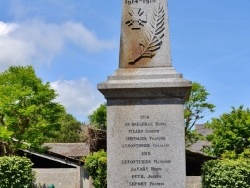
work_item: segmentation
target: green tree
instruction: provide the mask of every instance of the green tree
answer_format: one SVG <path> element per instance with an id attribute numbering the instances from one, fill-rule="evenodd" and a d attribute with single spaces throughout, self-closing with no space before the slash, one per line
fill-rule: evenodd
<path id="1" fill-rule="evenodd" d="M 74 117 L 70 114 L 64 113 L 66 114 L 61 115 L 61 116 L 59 120 L 60 125 L 60 130 L 55 131 L 54 133 L 56 136 L 55 138 L 51 138 L 45 141 L 48 142 L 54 142 L 69 143 L 80 142 L 80 138 L 81 128 L 82 123 L 80 122 Z"/>
<path id="2" fill-rule="evenodd" d="M 88 116 L 90 123 L 94 125 L 96 128 L 101 129 L 106 129 L 107 125 L 107 108 L 106 104 L 101 104 L 92 114 Z"/>
<path id="3" fill-rule="evenodd" d="M 213 133 L 207 137 L 208 141 L 210 141 L 212 145 L 211 146 L 208 151 L 210 153 L 214 155 L 219 157 L 220 156 L 227 151 L 233 151 L 238 155 L 245 151 L 245 150 L 250 148 L 250 112 L 249 108 L 243 109 L 245 108 L 241 105 L 238 109 L 233 107 L 231 112 L 222 114 L 219 118 L 213 118 L 211 122 L 207 123 L 207 127 L 213 130 Z"/>
<path id="4" fill-rule="evenodd" d="M 185 122 L 186 142 L 187 147 L 191 145 L 199 139 L 200 137 L 193 128 L 197 121 L 202 119 L 207 115 L 213 112 L 214 112 L 215 105 L 212 104 L 207 101 L 209 94 L 205 88 L 205 87 L 200 84 L 196 82 L 193 82 L 190 96 L 188 101 L 186 101 L 185 106 L 184 114 Z"/>
<path id="5" fill-rule="evenodd" d="M 54 137 L 53 132 L 61 127 L 58 122 L 61 113 L 65 111 L 63 107 L 54 101 L 57 95 L 55 91 L 51 89 L 49 83 L 43 83 L 41 79 L 36 76 L 34 69 L 30 66 L 23 67 L 19 66 L 13 66 L 4 72 L 0 73 L 0 130 L 1 128 L 0 140 L 7 142 L 13 151 L 27 146 L 37 148 L 44 142 L 46 137 Z"/>

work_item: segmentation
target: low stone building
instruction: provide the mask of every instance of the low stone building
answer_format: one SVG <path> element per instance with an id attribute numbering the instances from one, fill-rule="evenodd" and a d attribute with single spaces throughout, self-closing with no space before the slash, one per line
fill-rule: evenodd
<path id="1" fill-rule="evenodd" d="M 88 146 L 84 143 L 55 143 L 51 144 L 44 144 L 50 149 L 45 153 L 39 153 L 27 150 L 20 151 L 20 155 L 24 155 L 31 160 L 34 164 L 33 169 L 36 173 L 36 185 L 46 186 L 50 184 L 54 184 L 56 188 L 91 188 L 92 184 L 87 172 L 84 168 L 83 163 L 80 159 L 84 156 L 88 155 Z"/>

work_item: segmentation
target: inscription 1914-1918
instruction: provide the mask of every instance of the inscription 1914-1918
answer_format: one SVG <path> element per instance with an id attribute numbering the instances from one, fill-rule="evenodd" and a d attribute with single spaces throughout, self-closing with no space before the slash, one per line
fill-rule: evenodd
<path id="1" fill-rule="evenodd" d="M 147 4 L 151 3 L 155 3 L 157 1 L 155 0 L 125 0 L 125 4 L 129 4 L 127 5 L 133 4 L 137 4 L 141 2 Z"/>

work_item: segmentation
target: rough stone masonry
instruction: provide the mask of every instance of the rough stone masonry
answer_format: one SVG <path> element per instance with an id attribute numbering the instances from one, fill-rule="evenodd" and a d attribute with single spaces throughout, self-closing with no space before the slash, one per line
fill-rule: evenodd
<path id="1" fill-rule="evenodd" d="M 186 184 L 185 179 L 185 160 L 184 103 L 188 98 L 191 87 L 191 82 L 183 78 L 172 66 L 170 50 L 168 19 L 167 4 L 166 0 L 122 0 L 123 7 L 121 29 L 120 56 L 119 67 L 113 75 L 108 77 L 107 81 L 98 84 L 98 88 L 103 94 L 107 100 L 107 125 L 108 179 L 108 188 L 136 188 L 140 187 L 151 188 L 185 188 Z"/>

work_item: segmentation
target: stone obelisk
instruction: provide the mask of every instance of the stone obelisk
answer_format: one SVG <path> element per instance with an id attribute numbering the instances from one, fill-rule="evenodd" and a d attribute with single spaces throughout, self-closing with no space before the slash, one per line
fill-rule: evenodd
<path id="1" fill-rule="evenodd" d="M 103 94 L 107 100 L 107 125 L 108 179 L 108 188 L 131 188 L 135 187 L 158 188 L 185 188 L 185 161 L 184 104 L 189 95 L 191 87 L 191 82 L 183 79 L 182 75 L 176 72 L 172 65 L 170 53 L 170 49 L 168 19 L 167 6 L 166 0 L 122 0 L 123 5 L 121 31 L 120 56 L 119 69 L 115 72 L 113 76 L 109 76 L 106 82 L 98 84 L 98 88 Z"/>

